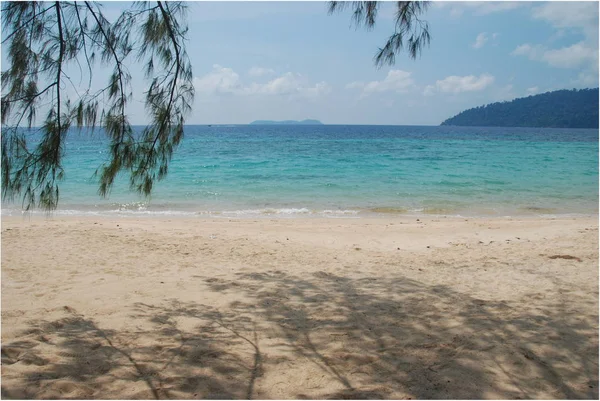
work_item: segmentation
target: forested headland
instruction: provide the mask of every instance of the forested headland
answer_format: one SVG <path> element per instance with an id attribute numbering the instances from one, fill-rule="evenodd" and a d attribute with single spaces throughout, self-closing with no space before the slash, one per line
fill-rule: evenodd
<path id="1" fill-rule="evenodd" d="M 599 91 L 597 87 L 593 89 L 569 90 L 561 90 L 515 99 L 511 101 L 494 103 L 466 110 L 444 121 L 441 125 L 460 126 L 488 126 L 511 127 L 586 128 L 599 128 Z"/>

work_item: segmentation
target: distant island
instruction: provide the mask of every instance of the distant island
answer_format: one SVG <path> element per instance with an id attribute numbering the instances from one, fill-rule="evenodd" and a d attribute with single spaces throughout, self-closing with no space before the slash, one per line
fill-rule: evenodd
<path id="1" fill-rule="evenodd" d="M 444 121 L 441 125 L 450 126 L 480 126 L 513 127 L 567 128 L 599 128 L 599 88 L 594 89 L 568 90 L 560 90 L 522 98 L 518 98 L 508 102 L 500 102 L 474 108 L 464 111 Z"/>
<path id="2" fill-rule="evenodd" d="M 317 120 L 311 119 L 306 119 L 301 121 L 291 120 L 278 121 L 268 120 L 257 120 L 250 123 L 250 125 L 323 125 L 323 123 Z"/>

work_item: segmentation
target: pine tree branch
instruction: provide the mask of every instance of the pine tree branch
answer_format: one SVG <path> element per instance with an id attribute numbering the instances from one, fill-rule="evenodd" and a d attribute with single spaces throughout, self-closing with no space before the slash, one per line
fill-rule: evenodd
<path id="1" fill-rule="evenodd" d="M 33 98 L 35 98 L 39 97 L 49 90 L 51 88 L 58 84 L 56 83 L 58 82 L 53 82 L 41 91 L 35 94 L 31 95 L 27 95 L 19 98 L 13 99 L 6 99 L 6 95 L 2 100 L 3 102 L 12 103 L 21 101 Z"/>
<path id="2" fill-rule="evenodd" d="M 40 12 L 36 14 L 35 14 L 25 22 L 11 32 L 8 36 L 3 39 L 1 43 L 3 44 L 7 41 L 11 39 L 17 32 L 26 27 L 29 27 L 29 24 L 39 16 L 45 13 L 53 8 L 55 8 L 55 5 L 52 5 Z"/>
<path id="3" fill-rule="evenodd" d="M 180 53 L 179 44 L 176 39 L 171 25 L 171 21 L 170 17 L 164 9 L 161 1 L 157 1 L 158 6 L 159 6 L 167 27 L 168 32 L 171 40 L 173 44 L 176 55 L 176 64 L 175 76 L 173 80 L 169 102 L 167 108 L 167 114 L 170 114 L 177 82 L 181 67 L 181 58 Z M 168 5 L 165 4 L 165 6 L 168 10 Z"/>
<path id="4" fill-rule="evenodd" d="M 96 22 L 104 38 L 106 43 L 110 50 L 116 63 L 116 67 L 118 72 L 120 93 L 121 119 L 121 131 L 119 141 L 117 141 L 117 146 L 119 146 L 124 142 L 124 138 L 126 130 L 125 124 L 126 118 L 125 113 L 126 97 L 124 92 L 123 75 L 122 63 L 117 54 L 114 45 L 111 40 L 109 40 L 108 36 L 101 24 L 98 17 L 90 5 L 88 1 L 84 2 L 90 11 Z"/>
<path id="5" fill-rule="evenodd" d="M 176 63 L 175 76 L 172 82 L 169 101 L 167 107 L 166 115 L 170 117 L 173 100 L 176 89 L 177 81 L 181 66 L 181 62 L 179 46 L 172 29 L 170 19 L 161 1 L 157 1 L 158 6 L 165 22 L 170 39 L 173 44 L 176 54 Z M 162 133 L 167 120 L 163 119 L 160 123 L 161 127 L 156 134 L 146 161 L 142 170 L 146 172 L 149 161 L 153 155 L 156 144 Z"/>
<path id="6" fill-rule="evenodd" d="M 61 17 L 61 9 L 60 2 L 56 1 L 55 4 L 59 37 L 60 42 L 59 46 L 59 50 L 58 67 L 56 77 L 57 115 L 57 123 L 59 135 L 63 134 L 62 133 L 61 120 L 61 95 L 60 82 L 62 70 L 62 66 L 64 53 L 64 46 L 63 29 Z"/>
<path id="7" fill-rule="evenodd" d="M 79 6 L 76 4 L 74 4 L 74 7 L 80 31 L 80 36 L 82 40 L 83 44 L 82 49 L 83 47 L 84 54 L 88 68 L 89 75 L 88 82 L 88 92 L 92 84 L 92 77 L 93 73 L 92 72 L 91 63 L 87 52 L 86 33 L 86 29 L 84 29 L 84 25 L 81 18 L 79 11 Z"/>

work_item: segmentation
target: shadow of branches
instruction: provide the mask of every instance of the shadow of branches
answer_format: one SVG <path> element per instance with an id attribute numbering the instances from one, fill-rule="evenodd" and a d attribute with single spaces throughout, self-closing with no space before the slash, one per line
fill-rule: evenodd
<path id="1" fill-rule="evenodd" d="M 2 398 L 224 398 L 228 399 L 275 398 L 383 399 L 396 398 L 445 399 L 524 398 L 598 399 L 598 316 L 579 314 L 574 305 L 595 300 L 560 298 L 545 306 L 535 307 L 524 299 L 520 303 L 476 299 L 443 286 L 431 286 L 399 276 L 395 280 L 372 277 L 353 279 L 322 272 L 300 276 L 278 271 L 238 274 L 235 280 L 207 278 L 201 286 L 226 297 L 231 293 L 244 295 L 222 310 L 197 302 L 181 302 L 173 298 L 158 305 L 132 304 L 129 315 L 137 330 L 114 330 L 102 328 L 90 317 L 65 306 L 65 318 L 51 322 L 36 322 L 16 341 L 2 346 Z M 26 364 L 25 374 L 11 373 L 12 364 Z"/>
<path id="2" fill-rule="evenodd" d="M 18 363 L 32 366 L 16 385 L 4 371 L 1 397 L 22 399 L 109 398 L 142 399 L 170 399 L 193 398 L 222 399 L 252 398 L 254 382 L 261 372 L 260 350 L 253 340 L 239 334 L 240 324 L 206 306 L 189 307 L 183 310 L 176 301 L 164 308 L 140 303 L 132 305 L 131 318 L 150 325 L 135 331 L 119 331 L 102 329 L 91 319 L 79 314 L 71 308 L 65 306 L 66 318 L 51 322 L 35 322 L 22 336 L 28 340 L 14 342 L 3 346 L 2 363 L 6 366 Z M 193 315 L 199 322 L 190 330 L 182 330 L 175 319 L 183 315 Z M 242 342 L 248 343 L 253 350 L 247 359 L 243 348 L 241 352 L 228 351 Z"/>
<path id="3" fill-rule="evenodd" d="M 391 280 L 374 277 L 352 279 L 323 272 L 314 273 L 312 277 L 300 277 L 277 271 L 263 273 L 239 274 L 237 279 L 229 283 L 229 290 L 238 292 L 241 287 L 252 297 L 252 303 L 234 305 L 236 313 L 255 307 L 258 317 L 277 326 L 277 336 L 283 339 L 293 355 L 308 359 L 339 384 L 340 391 L 333 393 L 294 394 L 295 397 L 352 398 L 452 398 L 470 399 L 491 398 L 556 398 L 565 399 L 598 398 L 598 315 L 583 316 L 575 305 L 587 302 L 596 306 L 595 299 L 572 299 L 557 293 L 554 302 L 544 307 L 531 307 L 527 299 L 510 302 L 481 300 L 456 292 L 445 286 L 430 286 L 402 277 Z M 227 291 L 227 282 L 212 282 L 221 291 Z"/>

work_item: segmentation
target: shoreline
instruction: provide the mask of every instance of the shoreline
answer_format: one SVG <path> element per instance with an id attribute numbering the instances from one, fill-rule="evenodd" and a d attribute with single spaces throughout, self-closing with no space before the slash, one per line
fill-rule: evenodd
<path id="1" fill-rule="evenodd" d="M 288 399 L 292 398 L 475 399 L 598 399 L 598 216 L 573 218 L 441 218 L 437 216 L 345 219 L 313 218 L 276 219 L 146 218 L 7 216 L 2 215 L 2 398 L 230 398 Z"/>
<path id="2" fill-rule="evenodd" d="M 488 219 L 522 219 L 537 218 L 541 219 L 570 218 L 598 218 L 598 211 L 589 212 L 572 212 L 560 211 L 550 208 L 514 209 L 510 212 L 499 212 L 495 210 L 473 210 L 453 213 L 443 212 L 437 209 L 431 211 L 420 209 L 413 210 L 402 208 L 385 207 L 334 209 L 283 208 L 267 207 L 260 209 L 218 210 L 200 210 L 194 209 L 168 210 L 138 208 L 133 210 L 125 208 L 107 210 L 91 209 L 87 210 L 67 209 L 60 208 L 49 213 L 38 209 L 29 211 L 13 208 L 3 208 L 0 213 L 1 217 L 41 217 L 60 218 L 64 217 L 81 218 L 91 217 L 106 218 L 156 218 L 161 219 L 170 218 L 209 219 L 338 219 L 348 218 L 355 219 L 436 218 L 454 218 L 461 219 L 465 218 Z"/>

